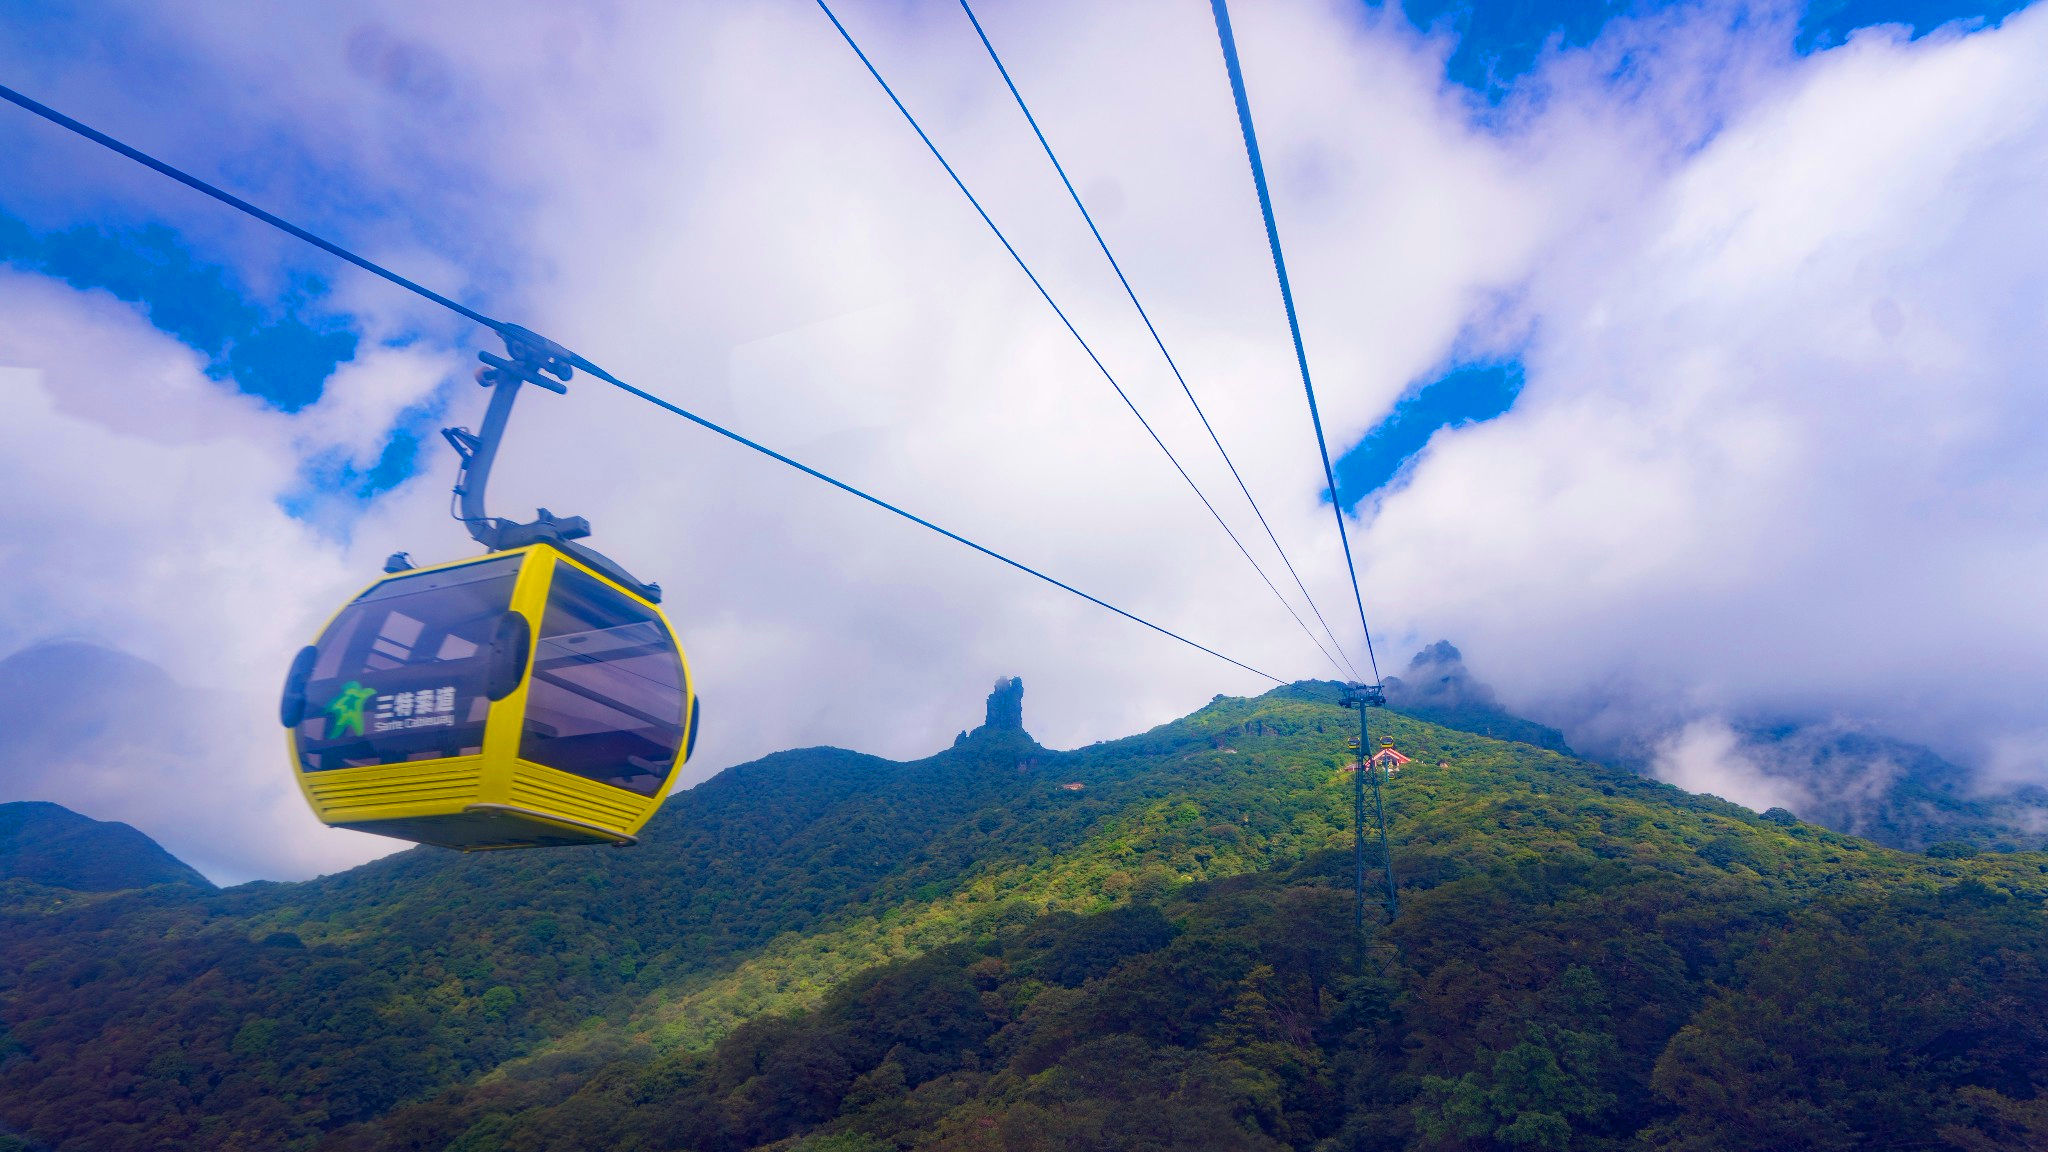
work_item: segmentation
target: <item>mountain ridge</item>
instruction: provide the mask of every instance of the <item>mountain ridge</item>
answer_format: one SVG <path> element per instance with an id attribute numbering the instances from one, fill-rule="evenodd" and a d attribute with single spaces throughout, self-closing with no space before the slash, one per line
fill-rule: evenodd
<path id="1" fill-rule="evenodd" d="M 1136 903 L 1209 914 L 1180 896 L 1210 883 L 1279 885 L 1273 899 L 1347 902 L 1350 788 L 1344 741 L 1357 719 L 1337 706 L 1338 685 L 1307 682 L 1248 699 L 1227 698 L 1147 732 L 1071 751 L 1044 750 L 1020 728 L 990 724 L 933 757 L 899 763 L 837 749 L 791 750 L 739 767 L 671 800 L 641 847 L 473 857 L 413 850 L 322 880 L 194 894 L 158 888 L 52 914 L 0 915 L 0 1117 L 61 1148 L 123 1149 L 176 1145 L 350 1149 L 584 1147 L 607 1138 L 580 1126 L 554 1144 L 515 1134 L 515 1116 L 476 1102 L 503 1085 L 555 1085 L 520 1109 L 563 1107 L 599 1074 L 626 1082 L 718 1061 L 774 1020 L 807 1021 L 880 974 L 1024 932 L 1047 917 L 1093 918 Z M 1388 791 L 1405 908 L 1430 908 L 1431 890 L 1502 884 L 1545 861 L 1619 860 L 1710 909 L 1727 889 L 1764 908 L 1798 908 L 1881 882 L 1938 890 L 1972 882 L 2033 907 L 2048 881 L 2034 856 L 1949 861 L 1906 856 L 1547 750 L 1453 731 L 1389 711 L 1373 723 L 1413 758 Z M 1502 888 L 1505 910 L 1541 901 L 1536 892 Z M 462 1126 L 432 1143 L 430 1114 Z"/>
<path id="2" fill-rule="evenodd" d="M 43 887 L 90 893 L 106 893 L 161 884 L 188 884 L 204 889 L 214 888 L 210 881 L 140 831 L 124 823 L 96 820 L 46 800 L 0 803 L 0 880 L 26 882 Z"/>
<path id="3" fill-rule="evenodd" d="M 1326 816 L 1345 808 L 1348 774 L 1329 752 L 1280 768 L 1290 736 L 1327 749 L 1351 729 L 1330 685 L 1248 701 L 1221 701 L 1181 722 L 1180 761 L 1284 772 L 1330 803 L 1263 815 L 1311 819 L 1263 868 L 1198 868 L 1161 891 L 1127 894 L 1069 906 L 1059 886 L 984 894 L 980 913 L 865 967 L 753 1001 L 714 1037 L 623 1031 L 550 1051 L 336 1139 L 333 1149 L 457 1148 L 846 1149 L 1621 1147 L 1631 1133 L 1660 1147 L 1824 1147 L 1869 1131 L 1849 1092 L 1814 1104 L 1847 1031 L 1795 1057 L 1806 1077 L 1783 1106 L 1826 1114 L 1806 1130 L 1712 1104 L 1711 1081 L 1787 1094 L 1723 1061 L 1758 1041 L 1797 1047 L 1754 1030 L 1771 1012 L 1736 997 L 1758 995 L 1795 1013 L 1817 1010 L 1802 989 L 1830 970 L 1802 948 L 1843 949 L 1842 920 L 1885 935 L 1906 968 L 1864 951 L 1856 961 L 1906 1000 L 1930 990 L 1909 965 L 1931 937 L 1966 954 L 1997 941 L 2013 951 L 2015 983 L 1970 991 L 1934 1031 L 1961 1023 L 1993 996 L 2048 992 L 2041 914 L 2048 864 L 2040 855 L 2005 857 L 1994 870 L 1896 853 L 1810 825 L 1786 825 L 1616 769 L 1390 717 L 1376 726 L 1415 754 L 1391 789 L 1405 912 L 1392 931 L 1373 930 L 1365 976 L 1351 976 L 1348 834 Z M 1897 1116 L 1989 1138 L 2036 1123 L 2026 1076 L 1957 1097 L 1955 1085 L 1871 1073 L 1864 1078 L 1913 1101 Z M 1155 810 L 1157 840 L 1120 827 L 1098 849 L 1119 863 L 1173 858 L 1172 834 L 1201 825 L 1236 795 L 1184 787 Z M 2041 1030 L 2029 1017 L 1997 1041 L 2026 1047 Z M 1799 940 L 1789 972 L 1768 942 Z M 1212 824 L 1199 832 L 1213 850 L 1233 840 Z M 1392 1108 L 1372 1096 L 1395 1084 Z"/>

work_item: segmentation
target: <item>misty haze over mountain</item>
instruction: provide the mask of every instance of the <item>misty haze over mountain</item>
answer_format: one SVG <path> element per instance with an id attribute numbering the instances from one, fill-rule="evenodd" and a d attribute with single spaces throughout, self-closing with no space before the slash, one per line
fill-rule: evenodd
<path id="1" fill-rule="evenodd" d="M 1578 752 L 1641 771 L 1691 791 L 1713 794 L 1759 811 L 1782 807 L 1807 821 L 1913 851 L 1952 840 L 2005 850 L 2032 849 L 2048 843 L 2048 790 L 2037 784 L 2001 780 L 1971 773 L 1929 748 L 1880 735 L 1841 720 L 1825 718 L 1705 719 L 1664 731 L 1619 733 L 1598 722 L 1557 730 L 1509 714 L 1492 688 L 1474 677 L 1457 648 L 1442 640 L 1416 653 L 1401 676 L 1387 678 L 1388 705 L 1433 723 L 1563 750 L 1567 734 Z"/>

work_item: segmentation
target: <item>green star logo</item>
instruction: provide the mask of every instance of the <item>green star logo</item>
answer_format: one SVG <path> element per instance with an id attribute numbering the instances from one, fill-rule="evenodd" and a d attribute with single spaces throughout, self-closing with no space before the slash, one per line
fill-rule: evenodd
<path id="1" fill-rule="evenodd" d="M 375 691 L 352 680 L 341 691 L 324 709 L 333 719 L 333 729 L 328 738 L 335 738 L 352 733 L 359 736 L 365 734 L 363 713 L 366 703 L 375 696 Z"/>

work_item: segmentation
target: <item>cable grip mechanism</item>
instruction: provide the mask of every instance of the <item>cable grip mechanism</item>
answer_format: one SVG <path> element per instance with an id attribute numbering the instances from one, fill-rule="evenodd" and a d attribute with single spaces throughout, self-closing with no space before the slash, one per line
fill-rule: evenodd
<path id="1" fill-rule="evenodd" d="M 573 375 L 571 352 L 520 326 L 507 324 L 498 328 L 508 351 L 504 358 L 486 351 L 478 352 L 483 365 L 475 374 L 478 384 L 493 390 L 480 433 L 459 427 L 444 428 L 441 433 L 461 459 L 454 492 L 458 505 L 457 516 L 477 541 L 494 552 L 540 542 L 558 543 L 590 535 L 590 524 L 582 517 L 558 517 L 541 508 L 533 522 L 521 523 L 488 515 L 485 502 L 486 486 L 521 383 L 531 383 L 562 395 L 566 393 L 566 383 Z"/>
<path id="2" fill-rule="evenodd" d="M 508 358 L 480 350 L 478 358 L 486 366 L 477 370 L 477 382 L 484 387 L 495 387 L 516 379 L 561 394 L 566 394 L 566 384 L 573 376 L 574 353 L 518 325 L 505 324 L 498 329 L 507 346 Z"/>
<path id="3" fill-rule="evenodd" d="M 1370 684 L 1352 683 L 1345 686 L 1341 703 L 1344 708 L 1386 707 L 1386 699 L 1383 684 Z"/>
<path id="4" fill-rule="evenodd" d="M 480 433 L 456 426 L 442 429 L 443 436 L 461 459 L 454 490 L 458 516 L 475 540 L 494 552 L 540 543 L 551 544 L 653 602 L 661 600 L 660 585 L 637 580 L 614 561 L 573 541 L 590 536 L 591 523 L 582 516 L 558 516 L 540 507 L 534 520 L 522 523 L 488 515 L 484 493 L 521 383 L 530 383 L 558 394 L 566 394 L 566 383 L 574 376 L 575 355 L 565 348 L 522 327 L 505 323 L 497 329 L 506 343 L 506 356 L 480 351 L 476 382 L 493 391 Z"/>

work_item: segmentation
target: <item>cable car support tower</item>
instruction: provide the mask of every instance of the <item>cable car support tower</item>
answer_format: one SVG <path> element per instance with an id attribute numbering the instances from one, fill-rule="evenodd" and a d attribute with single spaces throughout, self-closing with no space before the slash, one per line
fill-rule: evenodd
<path id="1" fill-rule="evenodd" d="M 1367 775 L 1371 773 L 1374 805 L 1380 845 L 1380 864 L 1386 888 L 1384 904 L 1387 919 L 1390 924 L 1398 913 L 1398 896 L 1391 860 L 1381 774 L 1388 770 L 1382 767 L 1375 771 L 1374 762 L 1377 758 L 1370 750 L 1369 731 L 1369 710 L 1386 704 L 1382 684 L 1351 684 L 1346 686 L 1342 702 L 1344 707 L 1358 710 L 1359 734 L 1356 741 L 1358 755 L 1354 780 L 1354 850 L 1355 928 L 1362 940 L 1364 929 L 1366 867 L 1365 820 L 1365 783 Z"/>

